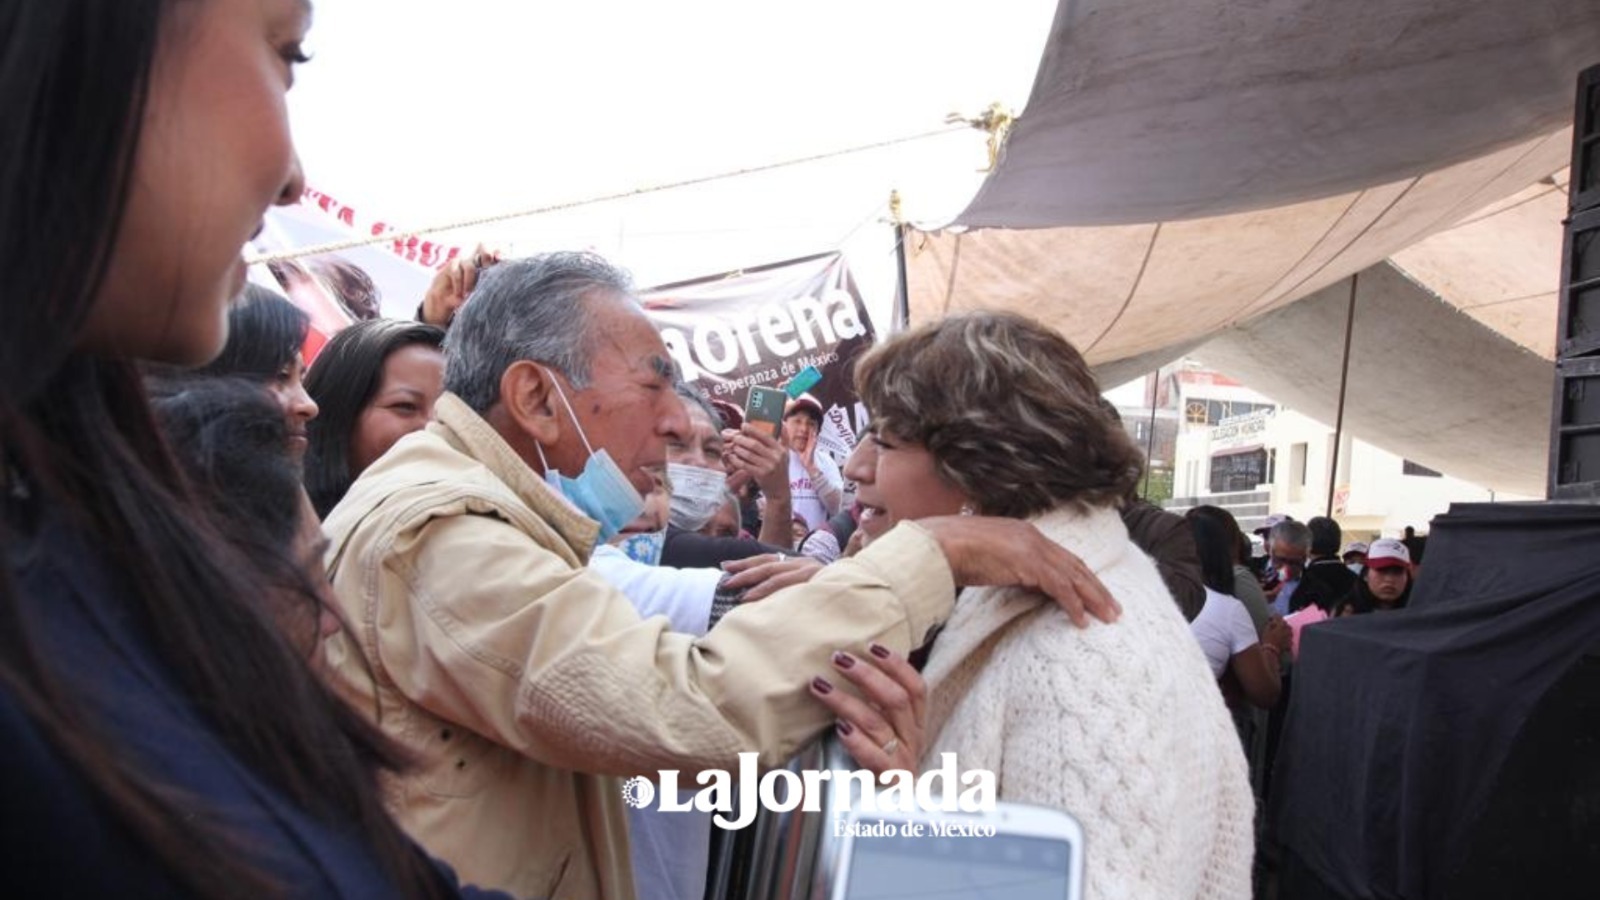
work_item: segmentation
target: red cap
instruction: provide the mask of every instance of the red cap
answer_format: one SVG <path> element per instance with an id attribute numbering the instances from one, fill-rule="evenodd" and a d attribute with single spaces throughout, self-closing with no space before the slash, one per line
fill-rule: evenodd
<path id="1" fill-rule="evenodd" d="M 824 410 L 820 402 L 809 393 L 803 393 L 798 397 L 788 401 L 784 413 L 785 419 L 797 412 L 809 409 L 820 422 L 824 414 Z"/>
<path id="2" fill-rule="evenodd" d="M 718 413 L 722 420 L 722 427 L 737 430 L 741 428 L 744 420 L 742 412 L 738 407 L 729 401 L 718 399 L 713 399 L 709 402 Z"/>

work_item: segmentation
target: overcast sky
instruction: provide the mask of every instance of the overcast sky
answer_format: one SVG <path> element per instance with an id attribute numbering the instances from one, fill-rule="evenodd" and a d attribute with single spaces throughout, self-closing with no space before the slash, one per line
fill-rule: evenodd
<path id="1" fill-rule="evenodd" d="M 289 106 L 310 184 L 371 216 L 403 228 L 498 214 L 797 157 L 938 129 L 949 112 L 975 113 L 996 100 L 1022 110 L 1055 7 L 1053 0 L 821 0 L 806 4 L 755 2 L 514 2 L 510 0 L 319 0 L 310 46 L 316 59 L 301 69 Z M 646 285 L 845 246 L 874 294 L 889 271 L 886 197 L 897 186 L 912 218 L 942 221 L 959 212 L 982 178 L 983 134 L 965 132 L 831 162 L 445 236 L 456 244 L 487 237 L 522 253 L 558 247 L 591 247 L 617 257 Z"/>

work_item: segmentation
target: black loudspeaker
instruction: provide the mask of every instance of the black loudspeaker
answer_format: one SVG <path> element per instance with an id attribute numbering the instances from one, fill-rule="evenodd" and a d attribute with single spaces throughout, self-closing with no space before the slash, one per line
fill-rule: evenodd
<path id="1" fill-rule="evenodd" d="M 1600 501 L 1600 65 L 1579 74 L 1575 116 L 1568 218 L 1563 248 L 1552 433 L 1549 498 L 1565 500 Z"/>

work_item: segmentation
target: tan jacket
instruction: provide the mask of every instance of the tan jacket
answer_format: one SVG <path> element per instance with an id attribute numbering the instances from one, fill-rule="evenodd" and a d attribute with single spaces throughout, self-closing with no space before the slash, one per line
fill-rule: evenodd
<path id="1" fill-rule="evenodd" d="M 669 631 L 666 618 L 640 619 L 624 596 L 584 568 L 598 528 L 552 491 L 477 414 L 447 393 L 436 406 L 437 423 L 404 439 L 362 475 L 328 518 L 329 569 L 342 611 L 353 628 L 327 641 L 326 657 L 335 682 L 357 707 L 374 713 L 384 732 L 416 753 L 420 765 L 390 785 L 390 803 L 403 825 L 426 848 L 455 867 L 465 882 L 537 897 L 633 897 L 620 776 L 670 769 L 736 768 L 739 752 L 760 751 L 764 767 L 779 764 L 832 721 L 806 691 L 812 676 L 830 671 L 829 654 L 840 647 L 861 653 L 869 640 L 907 652 L 949 613 L 955 593 L 949 568 L 932 538 L 917 526 L 902 526 L 853 559 L 833 565 L 810 583 L 732 611 L 703 639 Z"/>

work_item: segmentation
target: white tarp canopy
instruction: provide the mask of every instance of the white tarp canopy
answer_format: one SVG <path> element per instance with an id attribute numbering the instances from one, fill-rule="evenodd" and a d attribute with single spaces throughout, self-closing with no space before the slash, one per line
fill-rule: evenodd
<path id="1" fill-rule="evenodd" d="M 1385 262 L 1358 274 L 1344 425 L 1349 432 L 1375 442 L 1408 459 L 1503 492 L 1537 497 L 1544 493 L 1552 382 L 1551 363 L 1444 302 L 1392 265 Z M 1348 279 L 1206 342 L 1196 353 L 1206 363 L 1321 421 L 1332 423 L 1337 415 L 1344 332 L 1352 284 Z"/>
<path id="2" fill-rule="evenodd" d="M 1570 153 L 1570 128 L 1413 178 L 1331 197 L 1214 217 L 1127 225 L 1026 229 L 951 230 L 920 236 L 910 250 L 912 320 L 927 320 L 957 309 L 1022 309 L 1059 329 L 1097 365 L 1189 345 L 1322 289 L 1406 249 L 1561 169 Z M 1535 224 L 1559 240 L 1560 218 Z M 1556 266 L 1542 273 L 1553 297 Z M 1450 253 L 1432 256 L 1448 266 Z"/>
<path id="3" fill-rule="evenodd" d="M 1499 333 L 1547 359 L 1554 359 L 1558 310 L 1557 295 L 1562 245 L 1561 221 L 1566 217 L 1569 172 L 1564 170 L 1457 223 L 1453 227 L 1391 256 L 1396 266 L 1448 302 Z"/>

